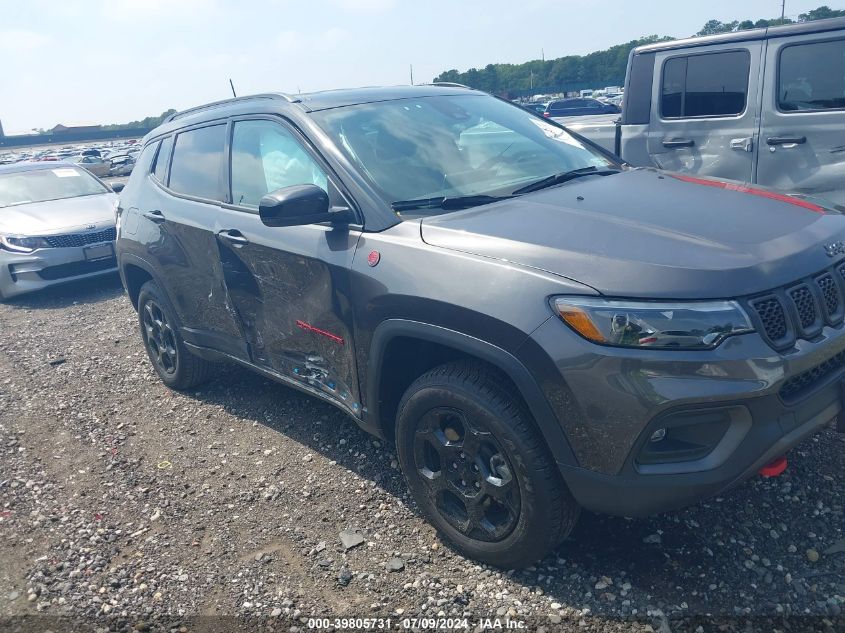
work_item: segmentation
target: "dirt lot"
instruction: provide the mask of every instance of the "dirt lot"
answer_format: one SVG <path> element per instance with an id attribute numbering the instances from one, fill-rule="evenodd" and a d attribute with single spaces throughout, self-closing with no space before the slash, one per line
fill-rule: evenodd
<path id="1" fill-rule="evenodd" d="M 776 480 L 757 478 L 728 495 L 690 509 L 643 521 L 584 515 L 574 535 L 555 554 L 528 571 L 505 573 L 481 567 L 452 552 L 417 514 L 397 469 L 392 447 L 372 440 L 335 409 L 240 369 L 226 368 L 213 382 L 188 395 L 168 391 L 154 376 L 137 335 L 135 315 L 115 276 L 0 303 L 0 616 L 31 614 L 76 616 L 79 622 L 127 622 L 141 630 L 161 616 L 236 616 L 254 622 L 308 630 L 306 617 L 393 616 L 394 626 L 405 617 L 429 616 L 509 617 L 531 629 L 695 631 L 719 630 L 698 617 L 707 615 L 733 617 L 730 627 L 745 630 L 832 630 L 845 625 L 845 534 L 843 482 L 845 438 L 830 428 L 791 453 L 788 472 Z M 338 535 L 346 529 L 359 529 L 364 543 L 345 550 Z"/>

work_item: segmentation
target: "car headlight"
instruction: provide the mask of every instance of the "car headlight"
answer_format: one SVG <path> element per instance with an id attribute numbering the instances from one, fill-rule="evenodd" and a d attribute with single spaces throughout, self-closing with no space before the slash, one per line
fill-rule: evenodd
<path id="1" fill-rule="evenodd" d="M 713 349 L 727 337 L 750 332 L 754 329 L 747 315 L 736 301 L 657 302 L 614 300 L 586 297 L 559 297 L 553 299 L 552 304 L 555 310 L 570 327 L 583 337 L 595 343 L 613 346 L 649 349 Z"/>
<path id="2" fill-rule="evenodd" d="M 39 248 L 47 248 L 50 246 L 48 241 L 42 237 L 17 237 L 0 235 L 0 245 L 7 250 L 18 252 L 31 252 Z"/>

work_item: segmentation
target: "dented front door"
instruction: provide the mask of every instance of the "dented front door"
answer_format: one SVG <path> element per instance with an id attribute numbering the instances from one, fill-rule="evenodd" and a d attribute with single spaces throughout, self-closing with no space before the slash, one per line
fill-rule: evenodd
<path id="1" fill-rule="evenodd" d="M 220 216 L 221 222 L 217 243 L 231 307 L 241 325 L 252 362 L 284 377 L 298 382 L 333 398 L 355 415 L 361 414 L 353 352 L 351 312 L 348 295 L 349 271 L 359 234 L 350 230 L 319 225 L 277 228 L 264 227 L 257 215 L 224 209 Z"/>
<path id="2" fill-rule="evenodd" d="M 351 304 L 348 295 L 350 269 L 359 234 L 355 229 L 324 224 L 284 227 L 266 227 L 257 213 L 261 198 L 268 192 L 293 185 L 312 184 L 330 192 L 330 199 L 340 203 L 342 195 L 329 176 L 330 171 L 321 157 L 316 154 L 298 130 L 279 117 L 235 118 L 229 128 L 228 148 L 229 164 L 227 200 L 217 217 L 216 242 L 231 307 L 241 328 L 251 361 L 283 378 L 332 398 L 357 416 L 361 411 L 353 353 Z"/>

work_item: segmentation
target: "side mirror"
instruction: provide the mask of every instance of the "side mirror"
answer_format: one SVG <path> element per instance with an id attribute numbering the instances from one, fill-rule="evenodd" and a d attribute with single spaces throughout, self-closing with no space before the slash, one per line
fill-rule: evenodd
<path id="1" fill-rule="evenodd" d="M 125 189 L 125 183 L 119 182 L 117 182 L 110 185 L 113 192 L 118 193 Z"/>
<path id="2" fill-rule="evenodd" d="M 347 223 L 352 219 L 351 211 L 346 208 L 331 208 L 328 194 L 321 188 L 312 184 L 305 184 L 281 188 L 267 194 L 259 202 L 259 215 L 263 224 L 269 227 L 299 226 L 324 222 Z"/>

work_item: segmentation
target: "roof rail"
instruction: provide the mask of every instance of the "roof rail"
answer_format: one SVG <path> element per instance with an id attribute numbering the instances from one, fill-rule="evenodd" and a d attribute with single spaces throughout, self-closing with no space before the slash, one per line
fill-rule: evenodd
<path id="1" fill-rule="evenodd" d="M 439 82 L 435 81 L 428 84 L 422 84 L 425 85 L 437 86 L 448 87 L 452 87 L 463 88 L 473 90 L 475 89 L 463 84 L 458 83 L 454 82 Z"/>
<path id="2" fill-rule="evenodd" d="M 300 98 L 284 93 L 262 93 L 260 94 L 248 95 L 226 99 L 186 109 L 169 115 L 162 123 L 166 123 L 200 111 L 222 107 L 235 103 L 258 99 L 282 99 L 290 103 L 296 103 L 300 102 Z"/>

